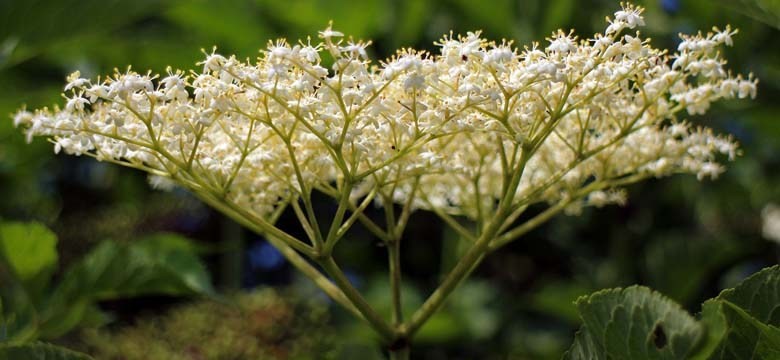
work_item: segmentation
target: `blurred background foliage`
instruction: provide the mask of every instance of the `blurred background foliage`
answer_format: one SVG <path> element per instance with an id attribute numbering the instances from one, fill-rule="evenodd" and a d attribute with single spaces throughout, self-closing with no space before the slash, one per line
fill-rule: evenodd
<path id="1" fill-rule="evenodd" d="M 778 245 L 762 237 L 760 210 L 769 203 L 780 202 L 780 30 L 780 0 L 645 0 L 647 32 L 657 47 L 676 49 L 677 34 L 731 25 L 741 29 L 733 48 L 724 49 L 733 71 L 754 74 L 761 80 L 758 100 L 722 103 L 694 121 L 735 135 L 744 153 L 719 180 L 701 183 L 690 177 L 673 177 L 631 186 L 628 206 L 585 211 L 581 217 L 559 217 L 488 259 L 421 332 L 414 353 L 416 358 L 437 359 L 482 358 L 557 359 L 571 342 L 579 321 L 572 300 L 598 289 L 631 284 L 645 284 L 675 299 L 695 313 L 700 302 L 763 267 L 778 262 Z M 487 2 L 464 0 L 334 0 L 166 0 L 2 0 L 0 8 L 0 114 L 10 114 L 23 105 L 33 108 L 59 103 L 65 76 L 78 69 L 87 77 L 109 74 L 114 67 L 164 72 L 167 67 L 194 69 L 203 48 L 251 58 L 273 38 L 306 39 L 333 20 L 335 28 L 357 38 L 372 39 L 371 57 L 385 59 L 398 48 L 408 46 L 436 51 L 432 44 L 445 33 L 482 29 L 488 39 L 513 39 L 520 45 L 540 41 L 557 28 L 575 28 L 583 38 L 605 27 L 604 17 L 619 8 L 616 0 L 498 0 Z M 55 156 L 44 140 L 29 145 L 8 119 L 0 122 L 0 218 L 7 220 L 36 220 L 50 227 L 57 236 L 58 261 L 48 270 L 59 280 L 103 239 L 132 243 L 138 238 L 162 231 L 182 234 L 207 245 L 201 254 L 217 288 L 234 292 L 279 285 L 290 291 L 284 296 L 312 298 L 332 315 L 312 319 L 283 307 L 270 307 L 268 317 L 301 316 L 294 328 L 307 338 L 321 335 L 323 327 L 347 342 L 323 339 L 323 343 L 301 342 L 303 348 L 311 350 L 326 343 L 339 345 L 342 356 L 382 357 L 368 330 L 335 307 L 297 276 L 271 246 L 209 209 L 181 190 L 167 193 L 150 190 L 143 174 L 82 158 Z M 189 298 L 136 294 L 131 300 L 94 299 L 99 308 L 112 313 L 115 321 L 108 328 L 72 333 L 59 341 L 64 343 L 86 342 L 92 351 L 109 357 L 106 340 L 131 348 L 172 327 L 210 326 L 202 317 L 180 316 L 190 310 L 165 311 Z M 429 213 L 417 213 L 403 243 L 405 299 L 410 310 L 424 299 L 462 248 L 458 238 Z M 390 312 L 384 250 L 366 231 L 356 228 L 337 253 L 354 282 L 381 311 Z M 208 331 L 178 338 L 166 346 L 197 344 Z M 234 314 L 227 316 L 238 330 L 255 326 Z M 221 332 L 224 341 L 248 341 L 242 334 Z M 296 233 L 293 216 L 284 216 L 280 223 Z M 332 204 L 324 200 L 317 203 L 318 211 L 333 211 Z M 382 218 L 378 209 L 369 215 Z"/>

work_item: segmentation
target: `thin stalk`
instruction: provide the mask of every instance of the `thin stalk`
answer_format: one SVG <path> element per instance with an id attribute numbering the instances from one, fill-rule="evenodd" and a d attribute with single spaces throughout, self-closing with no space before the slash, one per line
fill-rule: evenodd
<path id="1" fill-rule="evenodd" d="M 353 205 L 349 204 L 352 213 L 342 224 L 338 230 L 338 233 L 336 234 L 336 238 L 339 239 L 344 235 L 359 218 L 359 216 L 363 215 L 363 212 L 368 205 L 372 202 L 377 192 L 375 187 L 362 201 L 356 209 Z M 332 246 L 331 244 L 327 244 L 328 246 Z"/>
<path id="2" fill-rule="evenodd" d="M 362 315 L 340 288 L 335 285 L 296 251 L 285 242 L 257 225 L 221 202 L 212 197 L 202 193 L 197 193 L 205 202 L 240 224 L 260 235 L 264 235 L 271 244 L 276 247 L 289 262 L 306 276 L 310 278 L 317 286 L 331 298 L 349 311 L 362 319 Z"/>
<path id="3" fill-rule="evenodd" d="M 524 151 L 517 169 L 509 180 L 506 192 L 500 202 L 498 208 L 493 217 L 483 229 L 482 233 L 451 270 L 439 286 L 413 315 L 409 322 L 401 330 L 405 336 L 410 337 L 441 307 L 446 299 L 480 262 L 488 251 L 490 242 L 497 236 L 499 230 L 511 211 L 513 197 L 521 178 L 530 155 Z"/>
<path id="4" fill-rule="evenodd" d="M 326 254 L 332 250 L 339 238 L 339 229 L 343 224 L 344 220 L 344 216 L 350 204 L 349 202 L 349 198 L 352 191 L 352 183 L 348 180 L 345 179 L 342 183 L 340 191 L 341 193 L 337 209 L 329 229 L 325 242 Z"/>
<path id="5" fill-rule="evenodd" d="M 373 329 L 387 341 L 393 341 L 396 337 L 396 332 L 368 303 L 362 296 L 357 289 L 354 288 L 343 272 L 331 256 L 319 261 L 320 265 L 333 280 L 336 285 L 357 309 L 361 313 L 363 318 L 371 325 Z"/>
<path id="6" fill-rule="evenodd" d="M 392 313 L 392 318 L 394 326 L 400 326 L 403 322 L 402 296 L 401 289 L 401 279 L 402 275 L 401 271 L 400 252 L 400 239 L 395 239 L 392 243 L 388 244 L 388 254 L 389 270 L 393 315 Z"/>
<path id="7" fill-rule="evenodd" d="M 340 231 L 339 238 L 343 236 L 349 228 L 355 221 L 353 217 L 362 224 L 375 236 L 386 242 L 391 240 L 386 232 L 363 212 L 373 199 L 377 192 L 375 187 L 369 194 L 370 200 L 364 199 L 360 206 L 348 202 L 349 209 L 352 213 L 349 219 L 342 226 L 343 230 Z M 337 190 L 329 186 L 325 185 L 317 188 L 325 194 L 336 200 L 340 199 L 340 195 Z M 347 224 L 350 224 L 345 228 L 343 227 Z"/>
<path id="8" fill-rule="evenodd" d="M 406 336 L 411 337 L 443 304 L 446 299 L 472 270 L 484 256 L 489 244 L 493 239 L 499 228 L 502 221 L 491 221 L 490 225 L 484 230 L 482 235 L 468 250 L 447 275 L 444 280 L 440 285 L 414 314 L 403 330 Z M 496 215 L 496 219 L 501 219 L 504 215 L 500 209 Z"/>

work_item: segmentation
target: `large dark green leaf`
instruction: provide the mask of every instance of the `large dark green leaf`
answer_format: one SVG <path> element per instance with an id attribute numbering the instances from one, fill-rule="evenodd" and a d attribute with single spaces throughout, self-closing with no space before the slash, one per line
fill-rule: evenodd
<path id="1" fill-rule="evenodd" d="M 578 300 L 577 304 L 583 324 L 577 334 L 573 345 L 563 358 L 567 359 L 683 359 L 693 353 L 705 335 L 705 328 L 677 304 L 664 296 L 645 287 L 633 286 L 628 288 L 603 290 Z"/>
<path id="2" fill-rule="evenodd" d="M 37 330 L 36 326 L 37 318 L 37 314 L 28 293 L 12 274 L 7 265 L 0 260 L 0 343 L 20 343 L 32 340 L 37 336 Z"/>
<path id="3" fill-rule="evenodd" d="M 774 266 L 763 270 L 747 278 L 736 287 L 732 289 L 724 290 L 716 299 L 728 301 L 741 308 L 751 316 L 757 320 L 767 325 L 780 326 L 780 266 Z"/>
<path id="4" fill-rule="evenodd" d="M 706 345 L 695 359 L 723 360 L 732 359 L 749 359 L 753 360 L 766 359 L 780 359 L 780 330 L 776 327 L 762 323 L 751 316 L 743 309 L 734 304 L 727 301 L 712 300 L 705 303 L 702 318 L 709 325 L 708 329 L 711 333 Z"/>
<path id="5" fill-rule="evenodd" d="M 696 359 L 724 360 L 729 359 L 780 359 L 780 330 L 777 326 L 780 319 L 778 312 L 780 308 L 780 265 L 760 271 L 748 278 L 734 288 L 725 290 L 716 298 L 708 301 L 703 305 L 702 322 L 706 324 L 708 329 L 708 340 Z"/>
<path id="6" fill-rule="evenodd" d="M 76 352 L 62 347 L 44 343 L 31 343 L 33 344 L 15 345 L 0 345 L 0 360 L 89 360 L 93 358 L 85 354 Z"/>
<path id="7" fill-rule="evenodd" d="M 584 324 L 576 336 L 575 342 L 564 358 L 569 359 L 679 359 L 708 360 L 745 359 L 780 359 L 780 330 L 777 326 L 780 321 L 780 265 L 760 271 L 733 288 L 723 291 L 719 296 L 704 303 L 699 321 L 695 320 L 675 303 L 659 294 L 642 287 L 632 287 L 625 289 L 604 290 L 578 300 L 577 305 Z"/>
<path id="8" fill-rule="evenodd" d="M 41 326 L 41 336 L 50 338 L 62 335 L 86 319 L 100 318 L 99 313 L 93 304 L 97 301 L 152 294 L 181 295 L 214 294 L 207 271 L 198 258 L 179 237 L 159 236 L 125 245 L 109 242 L 102 243 L 83 259 L 68 270 L 43 311 L 46 320 Z"/>
<path id="9" fill-rule="evenodd" d="M 139 241 L 126 245 L 109 242 L 102 243 L 66 273 L 58 291 L 81 293 L 85 291 L 98 299 L 107 299 L 122 296 L 131 296 L 155 293 L 169 294 L 173 295 L 211 292 L 212 289 L 207 271 L 193 252 L 184 248 L 182 244 L 174 239 L 167 243 L 159 238 Z"/>

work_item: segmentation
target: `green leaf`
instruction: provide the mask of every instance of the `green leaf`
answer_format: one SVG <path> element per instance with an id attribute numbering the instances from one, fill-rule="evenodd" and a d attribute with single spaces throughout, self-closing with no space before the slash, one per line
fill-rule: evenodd
<path id="1" fill-rule="evenodd" d="M 749 277 L 734 288 L 725 290 L 716 298 L 703 303 L 701 319 L 708 329 L 707 338 L 699 352 L 693 359 L 699 360 L 740 359 L 780 359 L 780 330 L 777 326 L 780 318 L 780 266 L 775 266 L 763 270 Z"/>
<path id="2" fill-rule="evenodd" d="M 196 255 L 179 238 L 167 236 L 147 239 L 125 245 L 109 242 L 103 242 L 89 254 L 66 272 L 61 282 L 46 305 L 45 321 L 41 326 L 41 337 L 52 338 L 62 335 L 86 319 L 100 318 L 98 310 L 92 305 L 97 301 L 153 294 L 178 295 L 215 294 L 207 271 Z"/>
<path id="3" fill-rule="evenodd" d="M 766 269 L 765 269 L 749 277 L 734 288 L 725 290 L 716 298 L 719 300 L 725 300 L 741 308 L 751 316 L 762 323 L 775 326 L 780 326 L 780 264 Z"/>
<path id="4" fill-rule="evenodd" d="M 705 328 L 676 303 L 660 294 L 645 287 L 634 286 L 623 289 L 615 289 L 603 290 L 586 297 L 582 297 L 576 302 L 583 324 L 576 336 L 574 344 L 564 356 L 566 359 L 683 359 L 693 353 L 705 335 Z"/>
<path id="5" fill-rule="evenodd" d="M 0 261 L 0 301 L 0 343 L 22 343 L 34 339 L 37 333 L 37 314 L 27 292 L 15 277 L 13 277 L 7 263 Z"/>
<path id="6" fill-rule="evenodd" d="M 759 322 L 740 307 L 728 301 L 715 301 L 707 301 L 703 314 L 703 320 L 708 319 L 709 324 L 719 324 L 708 329 L 712 334 L 708 340 L 706 345 L 694 359 L 724 360 L 731 359 L 780 359 L 780 330 L 776 327 Z M 714 340 L 719 340 L 717 346 L 711 346 Z"/>
<path id="7" fill-rule="evenodd" d="M 37 294 L 48 285 L 51 275 L 57 264 L 58 258 L 56 249 L 57 237 L 43 225 L 35 223 L 1 222 L 0 227 L 0 260 L 5 260 L 9 264 L 11 272 L 24 286 L 27 291 L 32 294 Z"/>
<path id="8" fill-rule="evenodd" d="M 213 292 L 208 273 L 195 254 L 172 243 L 156 243 L 153 238 L 125 245 L 109 242 L 103 242 L 83 259 L 66 272 L 58 291 L 85 291 L 98 299 L 109 299 L 125 296 L 134 296 L 154 293 L 159 294 L 177 295 Z"/>
<path id="9" fill-rule="evenodd" d="M 0 345 L 0 360 L 87 360 L 93 359 L 90 356 L 61 347 L 41 342 L 37 343 L 18 345 Z"/>
<path id="10" fill-rule="evenodd" d="M 173 233 L 166 233 L 162 232 L 146 236 L 138 240 L 133 241 L 134 246 L 143 248 L 147 251 L 154 253 L 167 253 L 177 251 L 183 251 L 195 254 L 200 254 L 214 251 L 213 247 L 208 244 L 202 244 L 180 235 Z"/>

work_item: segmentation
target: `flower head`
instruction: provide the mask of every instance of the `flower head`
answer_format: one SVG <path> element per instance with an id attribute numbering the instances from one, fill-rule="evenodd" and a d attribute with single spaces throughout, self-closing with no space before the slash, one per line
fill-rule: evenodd
<path id="1" fill-rule="evenodd" d="M 642 9 L 625 3 L 602 33 L 581 41 L 571 32 L 555 32 L 544 49 L 537 44 L 522 49 L 484 39 L 479 32 L 444 36 L 435 55 L 406 48 L 377 66 L 368 59 L 367 42 L 347 41 L 330 25 L 318 34 L 322 43 L 271 41 L 257 62 L 245 62 L 211 51 L 200 64 L 203 69 L 190 75 L 170 69 L 165 77 L 129 71 L 93 83 L 76 73 L 69 77 L 65 109 L 20 110 L 13 124 L 25 127 L 28 135 L 52 137 L 56 151 L 91 156 L 153 173 L 156 186 L 167 187 L 166 178 L 211 201 L 222 199 L 263 219 L 285 203 L 316 190 L 332 195 L 336 187 L 349 185 L 350 201 L 375 198 L 480 220 L 507 209 L 521 209 L 532 203 L 562 203 L 570 209 L 626 202 L 621 186 L 646 178 L 689 172 L 701 179 L 717 177 L 724 169 L 719 160 L 739 154 L 734 141 L 678 119 L 685 114 L 703 114 L 718 99 L 756 97 L 756 80 L 751 76 L 732 76 L 716 47 L 730 44 L 736 31 L 729 29 L 684 37 L 675 55 L 655 48 L 638 33 L 626 34 L 622 31 L 643 26 Z M 320 65 L 323 50 L 335 58 L 331 70 Z"/>

